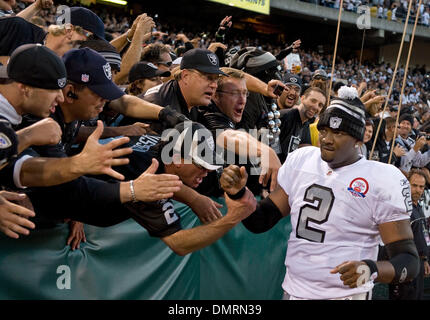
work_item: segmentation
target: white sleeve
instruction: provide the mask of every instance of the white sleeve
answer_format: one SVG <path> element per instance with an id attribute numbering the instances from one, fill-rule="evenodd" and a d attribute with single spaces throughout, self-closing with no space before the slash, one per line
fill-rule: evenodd
<path id="1" fill-rule="evenodd" d="M 430 161 L 430 150 L 429 150 L 424 153 L 424 154 L 419 151 L 417 153 L 413 159 L 412 163 L 414 167 L 422 168 L 423 167 L 427 165 Z"/>
<path id="2" fill-rule="evenodd" d="M 398 169 L 393 167 L 388 174 L 384 174 L 385 177 L 391 177 L 383 184 L 386 186 L 390 186 L 389 188 L 382 186 L 381 190 L 382 190 L 375 205 L 374 220 L 377 225 L 387 222 L 409 219 L 412 209 L 412 202 L 409 182 Z"/>

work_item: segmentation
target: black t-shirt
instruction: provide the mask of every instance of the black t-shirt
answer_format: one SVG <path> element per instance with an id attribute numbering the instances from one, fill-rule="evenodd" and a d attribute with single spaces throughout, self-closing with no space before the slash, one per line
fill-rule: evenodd
<path id="1" fill-rule="evenodd" d="M 72 147 L 75 139 L 78 133 L 83 121 L 73 121 L 69 123 L 65 123 L 63 114 L 61 108 L 57 106 L 54 113 L 51 113 L 50 117 L 56 121 L 59 125 L 62 131 L 61 141 L 56 145 L 34 146 L 32 147 L 40 156 L 45 157 L 64 157 L 73 155 L 72 152 Z M 32 115 L 25 115 L 22 122 L 20 127 L 23 128 L 33 124 L 43 119 Z"/>
<path id="2" fill-rule="evenodd" d="M 127 210 L 127 214 L 147 230 L 150 235 L 154 237 L 164 237 L 172 234 L 182 229 L 179 215 L 175 212 L 173 204 L 168 198 L 163 200 L 152 202 L 138 202 L 134 203 L 130 202 L 123 205 Z M 130 161 L 128 165 L 119 166 L 114 169 L 124 175 L 125 181 L 137 179 L 151 165 L 153 157 L 157 159 L 159 163 L 157 173 L 164 173 L 164 167 L 162 163 L 156 146 L 160 140 L 160 136 L 152 135 L 143 135 L 139 137 L 130 137 L 130 142 L 123 147 L 130 147 L 134 150 L 128 157 Z M 104 139 L 106 143 L 116 138 Z"/>
<path id="3" fill-rule="evenodd" d="M 38 43 L 43 44 L 46 35 L 45 31 L 41 28 L 31 23 L 20 17 L 0 17 L 0 56 L 10 56 L 13 51 L 18 47 L 25 44 L 34 43 Z"/>
<path id="4" fill-rule="evenodd" d="M 280 128 L 281 130 L 280 137 L 280 141 L 282 153 L 279 156 L 282 163 L 284 162 L 287 157 L 288 153 L 292 152 L 298 148 L 300 144 L 310 144 L 310 136 L 308 130 L 305 129 L 309 127 L 309 122 L 302 123 L 302 122 L 298 108 L 293 108 L 289 109 L 285 109 L 281 110 L 281 118 L 280 116 L 281 124 Z"/>
<path id="5" fill-rule="evenodd" d="M 265 117 L 269 110 L 268 107 L 268 103 L 263 95 L 254 92 L 250 92 L 249 97 L 248 97 L 242 117 L 242 119 L 237 126 L 238 128 L 242 128 L 246 130 L 255 128 L 259 129 L 263 127 L 267 126 L 267 121 L 265 121 Z"/>

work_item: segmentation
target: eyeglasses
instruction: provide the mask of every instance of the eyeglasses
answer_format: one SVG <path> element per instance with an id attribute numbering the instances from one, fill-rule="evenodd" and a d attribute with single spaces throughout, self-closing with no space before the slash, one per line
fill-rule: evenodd
<path id="1" fill-rule="evenodd" d="M 217 82 L 221 75 L 217 74 L 213 74 L 203 73 L 197 70 L 190 69 L 190 71 L 198 74 L 203 78 L 209 82 Z"/>
<path id="2" fill-rule="evenodd" d="M 161 62 L 157 62 L 157 64 L 160 64 L 170 68 L 172 65 L 172 61 L 167 62 L 159 61 Z"/>
<path id="3" fill-rule="evenodd" d="M 217 92 L 228 94 L 229 94 L 235 97 L 248 97 L 249 95 L 249 91 L 245 90 L 246 91 L 226 91 L 218 90 Z"/>
<path id="4" fill-rule="evenodd" d="M 80 26 L 73 25 L 69 24 L 66 25 L 66 30 L 73 30 L 79 34 L 88 38 L 89 37 L 92 35 L 93 35 L 93 33 L 88 31 L 84 29 Z"/>

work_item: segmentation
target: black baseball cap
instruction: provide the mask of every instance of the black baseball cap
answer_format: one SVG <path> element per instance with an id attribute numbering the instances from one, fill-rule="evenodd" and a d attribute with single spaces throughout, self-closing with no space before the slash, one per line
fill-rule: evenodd
<path id="1" fill-rule="evenodd" d="M 84 29 L 93 33 L 97 38 L 105 40 L 105 30 L 103 21 L 92 11 L 86 8 L 80 7 L 70 7 L 70 23 L 73 25 L 80 26 Z"/>
<path id="2" fill-rule="evenodd" d="M 137 62 L 139 63 L 134 64 L 130 70 L 128 78 L 130 83 L 131 83 L 137 80 L 156 77 L 157 76 L 165 77 L 169 77 L 172 73 L 169 71 L 164 71 L 160 70 L 153 64 L 149 62 Z"/>
<path id="3" fill-rule="evenodd" d="M 302 86 L 302 79 L 298 75 L 290 73 L 286 73 L 284 77 L 283 78 L 283 83 L 286 85 L 293 85 L 298 86 L 301 90 Z"/>
<path id="4" fill-rule="evenodd" d="M 4 119 L 0 119 L 0 166 L 4 165 L 4 164 L 17 156 L 18 152 L 18 140 L 14 130 L 12 129 L 11 125 L 8 121 Z"/>
<path id="5" fill-rule="evenodd" d="M 173 154 L 180 154 L 182 158 L 189 161 L 191 160 L 196 164 L 203 167 L 209 171 L 216 170 L 222 167 L 224 163 L 224 159 L 217 155 L 215 151 L 215 143 L 211 132 L 206 127 L 199 123 L 190 121 L 186 121 L 178 124 L 173 129 L 167 130 L 163 133 L 161 140 L 167 142 L 172 142 L 167 144 L 166 144 L 164 148 L 169 147 L 173 145 Z M 162 157 L 164 152 L 170 152 L 170 150 L 163 150 Z"/>
<path id="6" fill-rule="evenodd" d="M 85 85 L 92 91 L 101 97 L 110 101 L 115 100 L 123 96 L 124 92 L 112 81 L 112 74 L 110 65 L 105 58 L 95 51 L 89 48 L 83 48 L 79 49 L 73 49 L 69 51 L 62 57 L 67 70 L 67 79 L 79 84 Z"/>
<path id="7" fill-rule="evenodd" d="M 57 89 L 62 89 L 66 84 L 67 75 L 65 66 L 62 60 L 50 49 L 40 44 L 25 44 L 14 50 L 9 60 L 7 66 L 0 66 L 0 78 L 5 79 L 10 79 L 36 88 L 56 90 Z"/>
<path id="8" fill-rule="evenodd" d="M 187 69 L 194 69 L 205 73 L 214 74 L 221 74 L 227 76 L 226 74 L 219 69 L 219 61 L 217 56 L 212 51 L 205 49 L 196 48 L 188 51 L 183 55 L 180 66 L 180 70 Z"/>

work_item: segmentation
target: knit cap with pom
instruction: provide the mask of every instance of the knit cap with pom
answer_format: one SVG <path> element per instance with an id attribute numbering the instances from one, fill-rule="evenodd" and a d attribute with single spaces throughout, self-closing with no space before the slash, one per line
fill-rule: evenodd
<path id="1" fill-rule="evenodd" d="M 365 110 L 364 105 L 359 98 L 356 88 L 346 86 L 342 86 L 338 91 L 338 96 L 332 100 L 330 104 L 320 117 L 316 129 L 321 130 L 324 126 L 335 130 L 343 131 L 360 141 L 363 141 L 365 129 Z"/>

